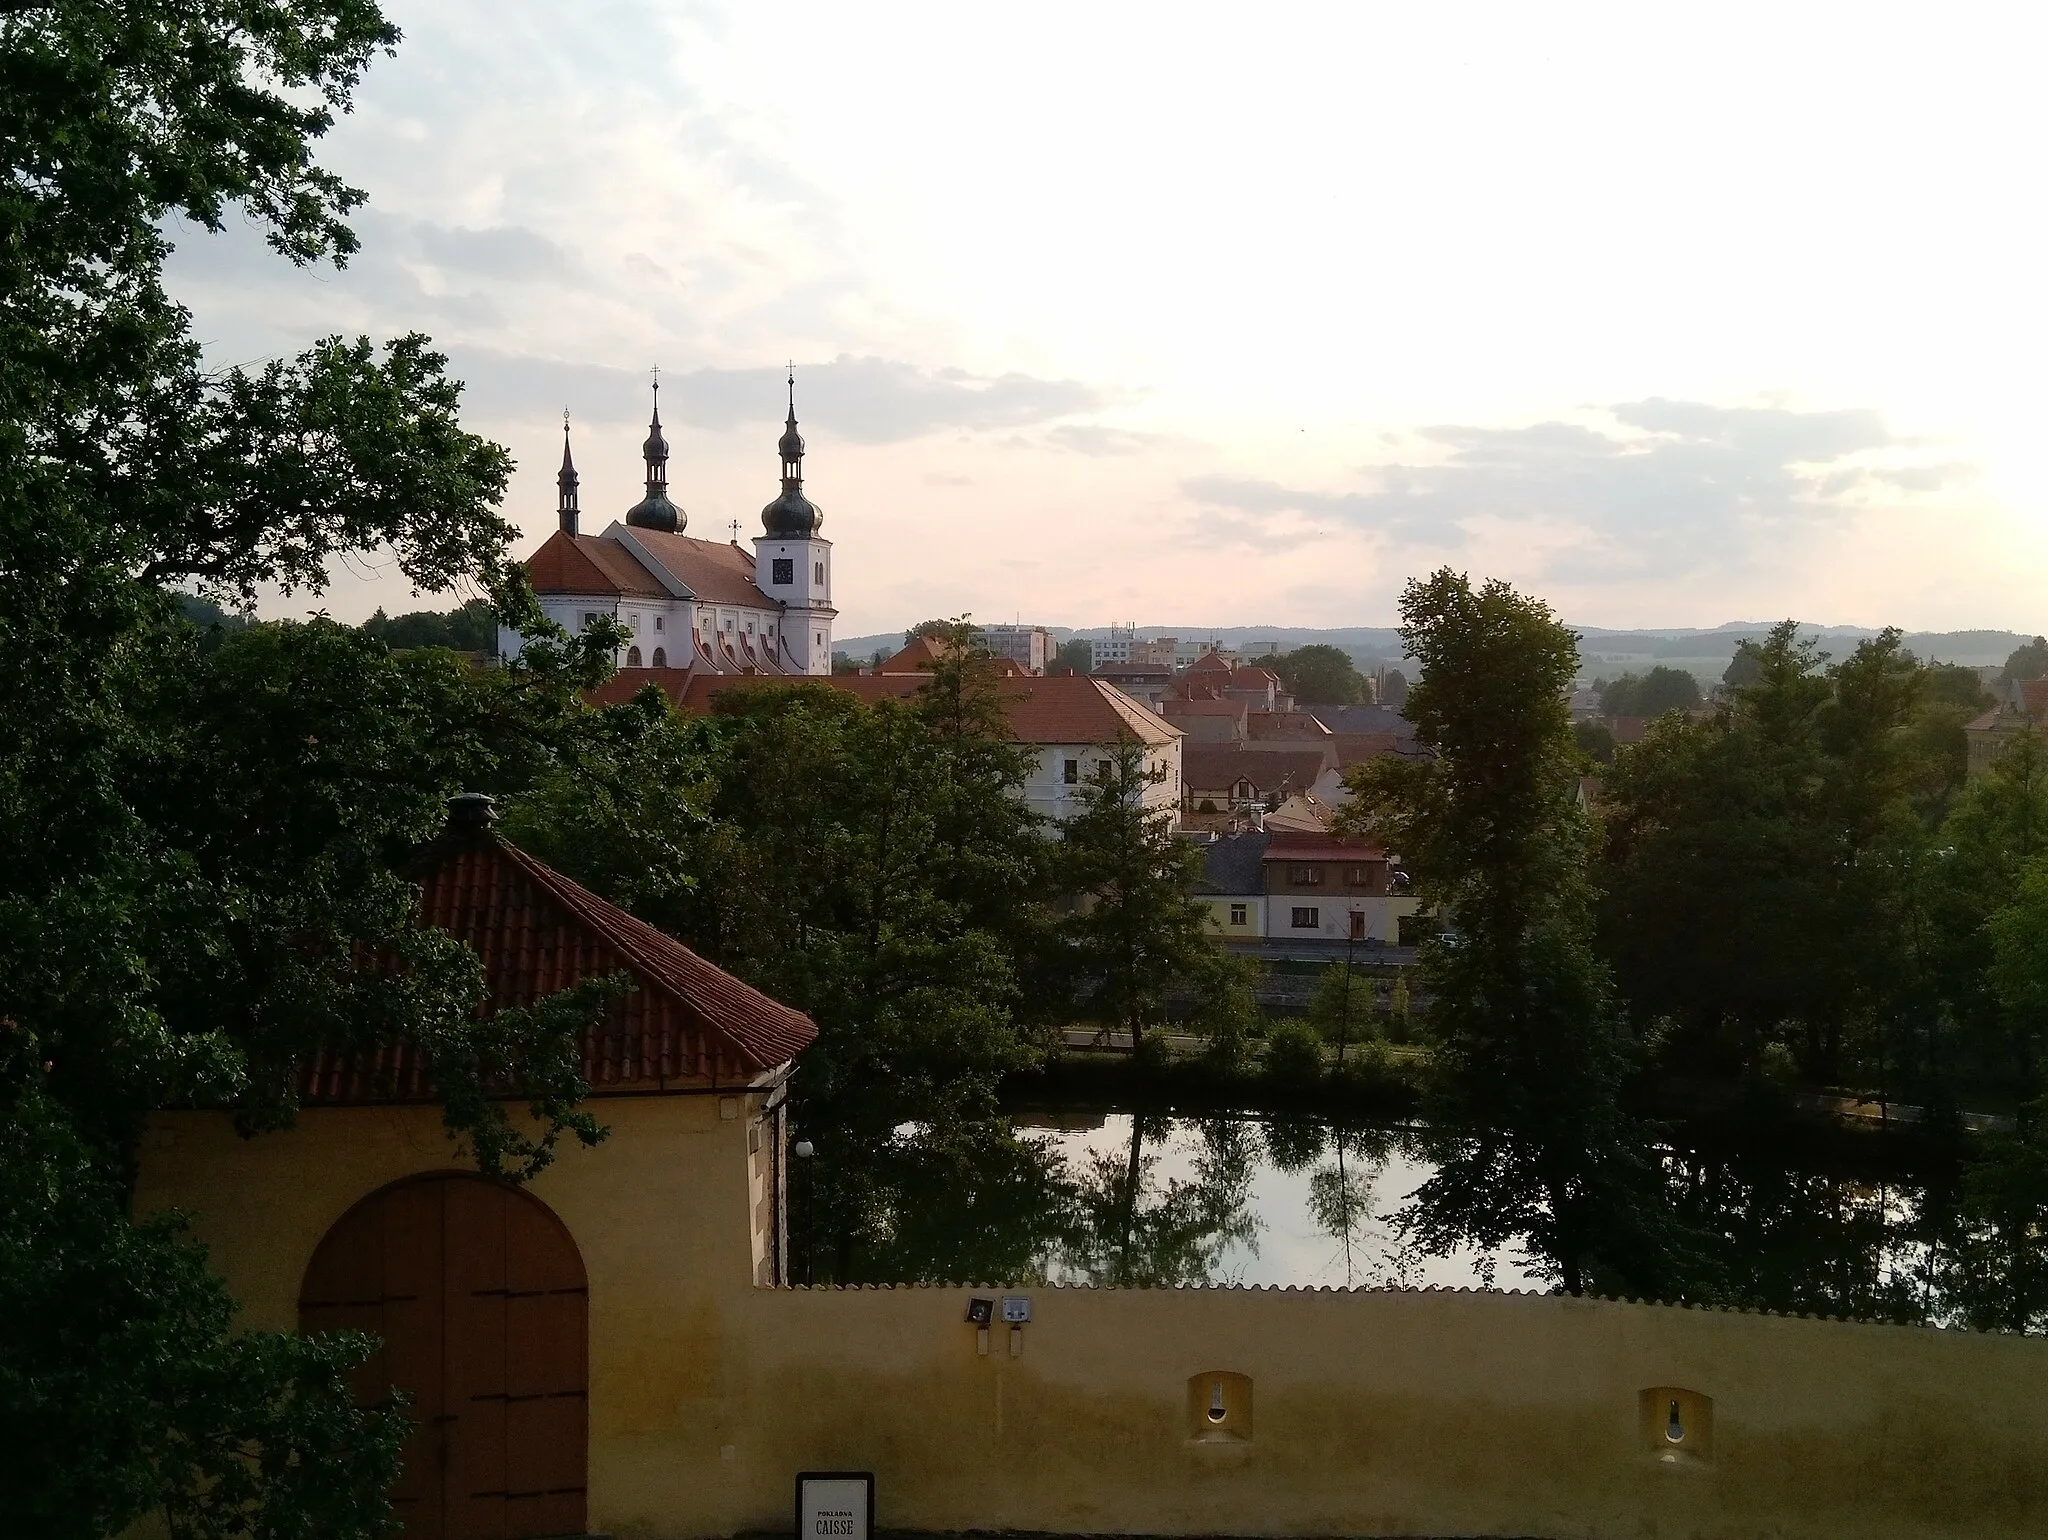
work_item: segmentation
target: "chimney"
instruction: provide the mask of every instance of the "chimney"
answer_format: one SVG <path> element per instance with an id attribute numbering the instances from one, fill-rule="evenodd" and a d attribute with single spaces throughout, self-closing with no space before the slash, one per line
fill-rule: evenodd
<path id="1" fill-rule="evenodd" d="M 474 838 L 486 834 L 497 819 L 494 797 L 478 792 L 465 792 L 449 799 L 447 832 L 455 837 Z"/>

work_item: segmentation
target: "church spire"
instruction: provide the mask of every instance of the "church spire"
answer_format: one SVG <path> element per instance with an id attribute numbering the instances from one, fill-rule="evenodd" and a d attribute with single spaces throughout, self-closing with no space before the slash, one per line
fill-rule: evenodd
<path id="1" fill-rule="evenodd" d="M 659 367 L 653 371 L 653 407 L 648 436 L 642 445 L 646 469 L 645 498 L 627 513 L 626 521 L 629 526 L 673 532 L 679 531 L 686 522 L 686 514 L 669 500 L 667 489 L 667 466 L 669 448 L 662 430 L 658 407 Z"/>
<path id="2" fill-rule="evenodd" d="M 778 446 L 781 463 L 782 495 L 763 510 L 764 529 L 770 537 L 807 538 L 816 534 L 822 523 L 822 511 L 802 493 L 804 442 L 799 432 L 794 409 L 794 371 L 791 363 L 788 376 L 789 403 L 785 429 Z"/>
<path id="3" fill-rule="evenodd" d="M 564 444 L 561 468 L 558 474 L 558 518 L 561 531 L 573 537 L 579 533 L 579 518 L 578 495 L 579 477 L 573 463 L 570 446 L 570 414 L 566 407 L 563 413 Z"/>

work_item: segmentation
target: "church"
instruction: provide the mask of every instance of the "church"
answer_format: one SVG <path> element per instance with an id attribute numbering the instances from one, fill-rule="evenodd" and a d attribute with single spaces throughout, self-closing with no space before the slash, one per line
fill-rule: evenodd
<path id="1" fill-rule="evenodd" d="M 782 490 L 762 511 L 763 530 L 749 555 L 737 544 L 689 537 L 686 513 L 668 495 L 668 447 L 659 416 L 658 381 L 644 454 L 646 473 L 644 498 L 596 536 L 581 533 L 578 488 L 565 413 L 563 458 L 558 478 L 558 528 L 526 564 L 544 614 L 573 634 L 602 616 L 619 621 L 629 634 L 614 660 L 619 667 L 683 670 L 698 676 L 830 676 L 832 651 L 831 547 L 821 534 L 823 511 L 802 492 L 804 444 L 796 421 L 792 370 L 787 422 L 779 444 Z M 509 662 L 523 645 L 516 631 L 500 629 L 499 656 Z"/>

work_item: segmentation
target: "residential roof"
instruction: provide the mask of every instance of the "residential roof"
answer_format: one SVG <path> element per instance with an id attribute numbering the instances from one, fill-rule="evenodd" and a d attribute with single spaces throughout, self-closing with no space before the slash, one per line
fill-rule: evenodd
<path id="1" fill-rule="evenodd" d="M 1366 705 L 1337 706 L 1310 703 L 1300 707 L 1336 733 L 1390 732 L 1405 743 L 1414 740 L 1414 727 L 1397 711 L 1386 707 Z"/>
<path id="2" fill-rule="evenodd" d="M 1267 847 L 1262 858 L 1266 862 L 1320 860 L 1386 860 L 1386 851 L 1371 841 L 1339 836 L 1332 833 L 1290 829 L 1270 832 Z"/>
<path id="3" fill-rule="evenodd" d="M 572 535 L 558 528 L 526 562 L 529 578 L 536 592 L 562 594 L 623 595 L 666 598 L 668 593 L 628 550 L 615 541 L 596 536 Z"/>
<path id="4" fill-rule="evenodd" d="M 1277 674 L 1263 667 L 1255 665 L 1245 665 L 1233 670 L 1231 677 L 1232 688 L 1249 688 L 1282 687 L 1282 682 Z"/>
<path id="5" fill-rule="evenodd" d="M 1135 678 L 1162 679 L 1171 677 L 1174 671 L 1170 665 L 1131 661 L 1121 662 L 1103 662 L 1094 666 L 1091 672 L 1097 676 L 1112 677 L 1126 676 Z"/>
<path id="6" fill-rule="evenodd" d="M 600 1021 L 581 1040 L 581 1073 L 594 1091 L 645 1092 L 744 1083 L 789 1061 L 818 1035 L 811 1020 L 726 973 L 680 943 L 587 890 L 488 829 L 444 836 L 425 850 L 414 873 L 422 888 L 416 918 L 467 943 L 483 962 L 487 1010 L 524 1007 L 587 978 L 624 974 L 632 987 L 609 1002 Z M 301 1067 L 301 1095 L 308 1102 L 367 1102 L 426 1099 L 434 1093 L 420 1052 L 407 1043 L 364 1053 L 318 1054 Z"/>
<path id="7" fill-rule="evenodd" d="M 1190 699 L 1170 698 L 1163 703 L 1162 712 L 1169 721 L 1176 716 L 1201 717 L 1218 717 L 1241 719 L 1246 715 L 1246 705 L 1241 701 L 1211 698 L 1196 698 Z"/>
<path id="8" fill-rule="evenodd" d="M 1247 713 L 1247 727 L 1253 738 L 1317 740 L 1332 737 L 1332 731 L 1311 713 L 1303 711 L 1259 711 Z"/>
<path id="9" fill-rule="evenodd" d="M 916 674 L 928 671 L 951 650 L 950 644 L 938 638 L 920 636 L 913 639 L 895 654 L 877 665 L 876 674 Z"/>
<path id="10" fill-rule="evenodd" d="M 2022 708 L 2031 716 L 2041 716 L 2048 711 L 2048 677 L 2015 681 L 2015 686 Z"/>
<path id="11" fill-rule="evenodd" d="M 1220 894 L 1257 894 L 1261 892 L 1261 862 L 1270 837 L 1262 831 L 1245 830 L 1220 835 L 1203 847 L 1204 867 L 1201 885 Z"/>
<path id="12" fill-rule="evenodd" d="M 630 530 L 630 537 L 697 598 L 708 603 L 774 607 L 775 602 L 755 585 L 753 556 L 735 545 L 642 527 Z"/>
<path id="13" fill-rule="evenodd" d="M 993 686 L 1008 723 L 1011 741 L 1020 743 L 1090 745 L 1131 739 L 1154 747 L 1183 737 L 1182 732 L 1102 679 L 1086 675 L 1068 674 L 1046 676 L 1014 675 L 1001 677 Z M 709 713 L 715 695 L 734 688 L 812 684 L 853 694 L 870 703 L 883 698 L 909 699 L 930 682 L 930 674 L 886 673 L 874 675 L 796 676 L 695 676 L 674 698 L 681 709 L 698 714 Z"/>
<path id="14" fill-rule="evenodd" d="M 1389 732 L 1334 733 L 1334 743 L 1340 767 L 1347 768 L 1354 764 L 1386 755 L 1399 754 L 1403 751 L 1403 740 L 1396 734 Z"/>
<path id="15" fill-rule="evenodd" d="M 1215 652 L 1205 652 L 1191 663 L 1185 672 L 1192 673 L 1220 673 L 1227 676 L 1231 673 L 1231 666 Z"/>
<path id="16" fill-rule="evenodd" d="M 1615 743 L 1624 746 L 1640 743 L 1645 736 L 1651 718 L 1639 716 L 1619 716 L 1607 718 L 1607 725 Z"/>
<path id="17" fill-rule="evenodd" d="M 1191 794 L 1231 788 L 1241 780 L 1249 782 L 1258 795 L 1310 788 L 1330 764 L 1325 749 L 1309 747 L 1298 750 L 1247 751 L 1240 745 L 1188 743 L 1182 753 L 1182 785 Z"/>

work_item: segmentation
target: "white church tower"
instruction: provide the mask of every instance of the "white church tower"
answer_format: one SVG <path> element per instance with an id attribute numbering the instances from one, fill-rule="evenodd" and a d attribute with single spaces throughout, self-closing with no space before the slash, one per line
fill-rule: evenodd
<path id="1" fill-rule="evenodd" d="M 794 413 L 793 366 L 789 378 L 789 414 L 779 445 L 782 479 L 782 494 L 762 510 L 765 534 L 756 538 L 755 587 L 785 607 L 780 630 L 780 662 L 790 673 L 830 675 L 832 656 L 832 623 L 837 613 L 831 603 L 831 545 L 820 534 L 823 511 L 802 493 L 803 442 Z"/>

